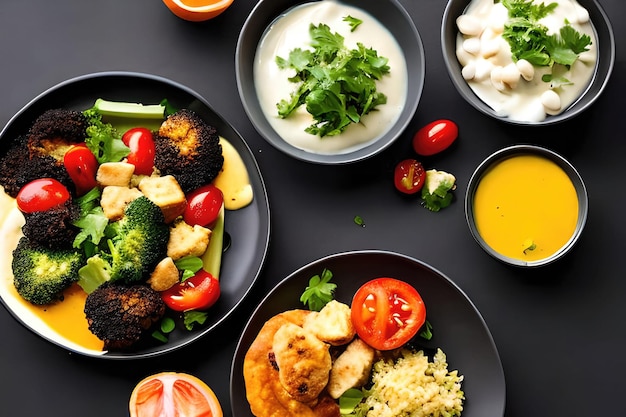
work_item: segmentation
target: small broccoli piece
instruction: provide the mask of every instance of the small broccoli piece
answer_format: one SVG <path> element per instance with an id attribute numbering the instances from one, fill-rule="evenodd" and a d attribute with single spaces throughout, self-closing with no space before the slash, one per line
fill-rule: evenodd
<path id="1" fill-rule="evenodd" d="M 12 267 L 14 276 L 14 285 L 18 293 L 26 300 L 34 304 L 43 305 L 62 299 L 64 290 L 78 280 L 78 271 L 84 262 L 84 257 L 80 251 L 51 249 L 32 244 L 26 237 L 22 237 L 13 253 Z"/>
<path id="2" fill-rule="evenodd" d="M 224 160 L 222 153 L 222 149 L 216 129 L 207 123 L 193 111 L 187 109 L 183 109 L 171 115 L 163 122 L 154 138 L 155 142 L 155 165 L 162 175 L 170 175 L 174 176 L 185 193 L 192 191 L 199 187 L 212 181 L 222 169 Z"/>
<path id="3" fill-rule="evenodd" d="M 428 209 L 435 212 L 439 211 L 444 208 L 449 206 L 453 200 L 453 194 L 451 193 L 456 187 L 455 183 L 456 179 L 455 176 L 449 173 L 433 169 L 426 171 L 426 180 L 421 192 L 422 204 Z"/>
<path id="4" fill-rule="evenodd" d="M 88 294 L 89 294 L 106 282 L 110 281 L 111 277 L 111 268 L 110 264 L 97 254 L 87 259 L 87 264 L 80 268 L 78 272 L 79 278 L 77 282 L 80 287 Z"/>
<path id="5" fill-rule="evenodd" d="M 163 214 L 160 208 L 146 197 L 142 196 L 130 202 L 126 209 L 124 217 L 115 224 L 116 236 L 108 241 L 108 253 L 102 251 L 101 256 L 109 263 L 111 280 L 131 284 L 145 281 L 159 261 L 167 256 L 167 246 L 169 238 L 169 227 L 165 222 Z"/>

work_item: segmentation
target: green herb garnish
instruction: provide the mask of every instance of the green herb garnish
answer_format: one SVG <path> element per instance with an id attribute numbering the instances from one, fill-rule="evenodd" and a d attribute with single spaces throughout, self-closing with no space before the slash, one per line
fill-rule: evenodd
<path id="1" fill-rule="evenodd" d="M 354 218 L 354 223 L 359 226 L 364 227 L 365 227 L 365 223 L 362 217 L 358 215 L 357 214 Z"/>
<path id="2" fill-rule="evenodd" d="M 537 66 L 551 66 L 558 64 L 569 67 L 577 60 L 580 53 L 588 50 L 592 42 L 590 36 L 582 34 L 575 29 L 566 20 L 564 25 L 557 34 L 548 34 L 548 28 L 538 21 L 553 12 L 558 5 L 557 3 L 543 4 L 533 4 L 533 0 L 500 0 L 508 11 L 509 19 L 505 25 L 502 36 L 509 43 L 514 61 L 524 59 Z M 542 77 L 542 81 L 549 82 L 553 80 L 552 74 L 547 74 Z M 569 82 L 561 77 L 557 81 L 560 86 Z"/>
<path id="3" fill-rule="evenodd" d="M 194 310 L 184 311 L 183 317 L 183 321 L 186 329 L 190 331 L 194 328 L 196 324 L 201 325 L 205 322 L 208 316 L 208 312 Z"/>
<path id="4" fill-rule="evenodd" d="M 348 22 L 351 28 L 351 32 L 354 32 L 358 26 L 362 24 L 364 22 L 363 21 L 357 18 L 351 17 L 353 16 L 348 15 L 343 18 L 343 21 Z"/>
<path id="5" fill-rule="evenodd" d="M 334 296 L 334 292 L 337 284 L 329 282 L 332 278 L 333 274 L 330 270 L 324 268 L 321 275 L 316 275 L 310 278 L 309 283 L 302 295 L 301 294 L 300 300 L 303 304 L 307 305 L 310 310 L 315 311 L 320 311 L 326 304 L 332 300 Z"/>
<path id="6" fill-rule="evenodd" d="M 294 69 L 296 74 L 288 79 L 292 82 L 300 84 L 297 90 L 293 92 L 288 100 L 283 99 L 277 104 L 278 114 L 281 118 L 288 118 L 300 105 L 305 105 L 307 110 L 313 117 L 314 123 L 306 128 L 306 132 L 320 137 L 339 135 L 352 123 L 359 123 L 362 117 L 379 105 L 387 103 L 387 96 L 376 90 L 376 82 L 390 72 L 387 58 L 378 56 L 377 51 L 366 47 L 361 43 L 357 43 L 357 48 L 350 50 L 344 44 L 344 37 L 337 33 L 332 33 L 328 25 L 322 24 L 317 25 L 311 24 L 309 28 L 313 50 L 297 48 L 290 51 L 288 58 L 276 57 L 276 62 L 280 69 Z"/>
<path id="7" fill-rule="evenodd" d="M 433 336 L 432 331 L 432 327 L 431 323 L 427 320 L 426 320 L 419 334 L 420 337 L 426 340 L 430 340 Z"/>

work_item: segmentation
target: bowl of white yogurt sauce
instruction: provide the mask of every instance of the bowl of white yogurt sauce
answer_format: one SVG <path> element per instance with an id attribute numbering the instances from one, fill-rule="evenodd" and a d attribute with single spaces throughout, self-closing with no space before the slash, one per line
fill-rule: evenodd
<path id="1" fill-rule="evenodd" d="M 598 99 L 608 82 L 615 62 L 615 41 L 612 27 L 607 15 L 596 0 L 533 0 L 533 6 L 556 4 L 553 9 L 543 17 L 533 22 L 546 28 L 546 35 L 563 40 L 561 29 L 565 26 L 575 30 L 579 37 L 588 37 L 589 42 L 582 51 L 575 52 L 575 58 L 571 64 L 542 65 L 523 58 L 513 57 L 512 48 L 506 37 L 514 23 L 503 1 L 487 0 L 450 0 L 445 9 L 442 23 L 441 38 L 443 57 L 453 84 L 463 98 L 480 112 L 507 123 L 518 125 L 548 125 L 566 121 L 587 109 Z"/>
<path id="2" fill-rule="evenodd" d="M 246 113 L 259 134 L 277 149 L 299 160 L 321 164 L 349 164 L 372 157 L 390 146 L 403 132 L 414 115 L 423 89 L 425 72 L 424 51 L 420 36 L 410 16 L 397 0 L 260 0 L 242 27 L 236 49 L 236 75 L 238 91 Z M 279 68 L 276 57 L 287 58 L 294 49 L 313 50 L 310 32 L 310 25 L 327 25 L 332 33 L 340 34 L 347 49 L 356 50 L 359 44 L 376 52 L 377 56 L 387 59 L 389 72 L 376 80 L 376 91 L 385 95 L 386 101 L 363 116 L 358 123 L 352 123 L 339 134 L 321 136 L 305 131 L 314 119 L 303 104 L 287 117 L 279 117 L 277 103 L 289 99 L 290 94 L 300 85 L 289 80 L 297 72 L 292 68 Z"/>

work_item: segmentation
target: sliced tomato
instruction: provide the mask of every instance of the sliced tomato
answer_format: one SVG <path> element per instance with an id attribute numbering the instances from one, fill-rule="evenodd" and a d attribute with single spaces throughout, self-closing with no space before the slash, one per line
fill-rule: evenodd
<path id="1" fill-rule="evenodd" d="M 57 180 L 52 178 L 41 178 L 32 181 L 24 185 L 17 194 L 16 200 L 19 210 L 25 213 L 30 213 L 44 211 L 63 205 L 70 199 L 70 194 L 67 188 Z"/>
<path id="2" fill-rule="evenodd" d="M 405 344 L 415 336 L 426 320 L 426 311 L 424 302 L 416 289 L 406 282 L 394 278 L 382 277 L 367 282 L 358 289 L 353 298 L 351 306 L 351 318 L 359 337 L 370 346 L 379 350 L 389 350 L 398 348 Z"/>
<path id="3" fill-rule="evenodd" d="M 155 145 L 152 133 L 149 129 L 141 127 L 137 127 L 128 130 L 123 134 L 122 139 L 123 143 L 130 148 L 130 152 L 127 157 L 127 161 L 135 166 L 135 174 L 142 175 L 148 175 L 152 174 L 153 170 L 155 155 Z"/>
<path id="4" fill-rule="evenodd" d="M 220 295 L 220 290 L 219 281 L 211 274 L 201 269 L 194 276 L 176 284 L 168 290 L 162 292 L 161 296 L 166 305 L 171 309 L 175 311 L 205 310 L 212 306 L 218 299 Z"/>
<path id="5" fill-rule="evenodd" d="M 187 205 L 183 214 L 183 218 L 186 223 L 190 225 L 199 225 L 204 227 L 211 225 L 216 221 L 224 201 L 222 190 L 211 184 L 207 184 L 190 193 L 187 197 Z"/>
<path id="6" fill-rule="evenodd" d="M 206 417 L 222 417 L 223 413 L 216 395 L 203 381 L 192 375 L 179 372 L 161 372 L 145 378 L 136 385 L 131 394 L 129 405 L 130 417 L 153 417 L 157 416 L 164 417 L 189 416 Z"/>
<path id="7" fill-rule="evenodd" d="M 418 192 L 422 189 L 426 179 L 426 172 L 421 162 L 414 159 L 406 159 L 397 164 L 394 171 L 394 184 L 397 190 L 406 194 L 414 194 Z"/>
<path id="8" fill-rule="evenodd" d="M 77 195 L 83 195 L 92 189 L 97 186 L 96 176 L 99 164 L 95 156 L 83 142 L 82 144 L 73 145 L 64 155 L 64 165 L 75 186 Z"/>

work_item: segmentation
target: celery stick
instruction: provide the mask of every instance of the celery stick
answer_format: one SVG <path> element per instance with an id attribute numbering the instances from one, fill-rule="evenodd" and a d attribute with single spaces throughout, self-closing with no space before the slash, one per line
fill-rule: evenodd
<path id="1" fill-rule="evenodd" d="M 219 279 L 220 274 L 221 262 L 223 251 L 224 225 L 224 206 L 222 205 L 211 234 L 208 248 L 202 257 L 204 268 L 204 270 L 208 272 L 216 278 Z"/>
<path id="2" fill-rule="evenodd" d="M 98 98 L 95 102 L 94 106 L 103 116 L 120 117 L 143 119 L 164 119 L 165 115 L 165 106 L 160 104 L 152 105 L 146 105 L 139 103 L 123 102 L 111 101 Z"/>

